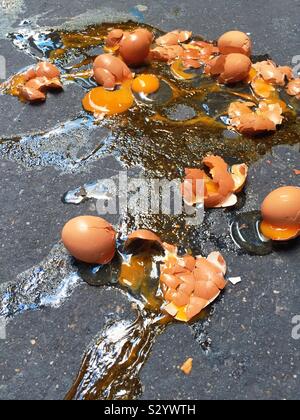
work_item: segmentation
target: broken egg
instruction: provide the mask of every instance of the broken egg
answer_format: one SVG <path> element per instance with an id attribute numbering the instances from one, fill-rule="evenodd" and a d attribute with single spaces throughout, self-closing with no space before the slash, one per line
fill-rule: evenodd
<path id="1" fill-rule="evenodd" d="M 233 53 L 228 55 L 222 55 L 215 58 L 208 63 L 207 71 L 213 76 L 217 76 L 220 83 L 227 84 L 238 83 L 236 82 L 244 81 L 249 75 L 252 65 L 251 60 L 246 56 L 242 54 L 237 53 Z"/>
<path id="2" fill-rule="evenodd" d="M 126 112 L 129 109 L 133 106 L 134 102 L 134 98 L 131 89 L 131 81 L 127 81 L 117 90 L 111 91 L 107 90 L 103 87 L 94 88 L 85 96 L 82 103 L 85 110 L 93 113 L 95 117 L 100 119 L 105 116 L 109 116 Z"/>
<path id="3" fill-rule="evenodd" d="M 238 31 L 230 31 L 225 33 L 219 38 L 218 43 L 218 47 L 221 54 L 225 55 L 233 53 L 238 53 L 243 54 L 249 57 L 251 54 L 252 47 L 252 43 L 250 37 L 246 33 Z"/>
<path id="4" fill-rule="evenodd" d="M 243 134 L 253 136 L 268 132 L 276 131 L 277 125 L 281 124 L 283 120 L 283 110 L 280 103 L 276 103 L 265 101 L 260 101 L 258 107 L 253 102 L 241 102 L 237 101 L 230 104 L 228 114 L 230 119 L 229 124 L 238 131 Z"/>
<path id="5" fill-rule="evenodd" d="M 235 193 L 241 192 L 246 183 L 248 172 L 248 168 L 246 164 L 236 165 L 229 168 L 226 162 L 219 156 L 208 156 L 203 159 L 203 164 L 209 168 L 211 177 L 208 176 L 204 170 L 196 169 L 186 169 L 186 173 L 184 182 L 182 185 L 182 192 L 185 202 L 190 205 L 199 204 L 204 202 L 205 208 L 233 207 L 237 202 L 237 198 Z"/>
<path id="6" fill-rule="evenodd" d="M 156 39 L 156 44 L 163 47 L 167 47 L 176 45 L 180 43 L 183 43 L 189 40 L 192 36 L 192 32 L 175 30 L 175 31 L 170 32 Z"/>
<path id="7" fill-rule="evenodd" d="M 37 77 L 45 77 L 49 79 L 59 78 L 61 73 L 60 74 L 60 70 L 53 64 L 48 62 L 42 62 L 38 64 L 35 71 Z"/>
<path id="8" fill-rule="evenodd" d="M 292 96 L 296 96 L 298 100 L 299 98 L 300 100 L 300 78 L 296 78 L 298 79 L 291 80 L 288 84 L 286 89 L 288 94 Z"/>
<path id="9" fill-rule="evenodd" d="M 224 277 L 227 269 L 225 260 L 220 253 L 214 252 L 208 258 L 196 257 L 189 255 L 180 258 L 177 254 L 171 254 L 167 255 L 165 262 L 161 269 L 160 283 L 166 302 L 162 309 L 177 320 L 183 322 L 188 322 L 196 316 L 219 296 L 222 290 L 226 287 L 227 283 Z"/>
<path id="10" fill-rule="evenodd" d="M 260 226 L 261 231 L 265 237 L 277 241 L 283 241 L 293 239 L 300 235 L 300 187 L 287 186 L 286 187 L 282 187 L 271 192 L 265 199 L 262 205 L 261 210 L 263 220 Z"/>
<path id="11" fill-rule="evenodd" d="M 156 248 L 163 249 L 163 243 L 159 237 L 154 232 L 147 230 L 141 229 L 136 231 L 135 231 L 129 235 L 127 240 L 125 243 L 125 249 L 127 250 L 135 248 L 136 249 L 140 252 L 146 248 L 148 249 L 153 247 Z"/>
<path id="12" fill-rule="evenodd" d="M 95 60 L 93 65 L 93 69 L 94 77 L 97 83 L 107 89 L 114 89 L 117 84 L 121 84 L 127 80 L 132 80 L 133 76 L 130 70 L 124 62 L 120 59 L 110 54 L 103 54 L 98 56 Z"/>
<path id="13" fill-rule="evenodd" d="M 120 29 L 114 29 L 110 31 L 106 40 L 106 47 L 111 48 L 118 46 L 124 34 L 124 31 Z"/>
<path id="14" fill-rule="evenodd" d="M 167 47 L 157 46 L 151 50 L 149 56 L 150 60 L 154 61 L 165 62 L 171 64 L 176 60 L 184 55 L 184 50 L 182 46 L 178 45 L 173 45 Z"/>
<path id="15" fill-rule="evenodd" d="M 278 66 L 270 60 L 259 62 L 254 64 L 253 67 L 256 71 L 258 76 L 260 76 L 267 82 L 276 85 L 284 86 L 287 80 L 291 80 L 293 77 L 293 72 L 291 68 L 287 66 Z"/>
<path id="16" fill-rule="evenodd" d="M 122 37 L 120 41 L 119 48 L 119 52 L 121 56 L 127 65 L 134 67 L 140 66 L 144 64 L 149 54 L 151 45 L 153 40 L 153 34 L 147 30 L 142 28 L 139 28 L 132 32 L 125 32 Z"/>
<path id="17" fill-rule="evenodd" d="M 80 261 L 91 264 L 99 264 L 104 265 L 110 263 L 114 257 L 116 249 L 116 233 L 113 227 L 108 222 L 101 218 L 92 216 L 80 216 L 69 221 L 64 227 L 62 233 L 62 240 L 64 245 L 71 255 Z"/>
<path id="18" fill-rule="evenodd" d="M 143 74 L 145 75 L 141 75 L 134 79 L 133 83 L 132 84 L 132 90 L 137 93 L 147 94 L 151 94 L 156 92 L 158 91 L 160 86 L 160 82 L 157 76 L 149 74 Z"/>

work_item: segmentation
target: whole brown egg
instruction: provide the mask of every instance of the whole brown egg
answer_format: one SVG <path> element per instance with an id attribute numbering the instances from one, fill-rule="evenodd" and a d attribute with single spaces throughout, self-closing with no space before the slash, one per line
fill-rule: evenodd
<path id="1" fill-rule="evenodd" d="M 111 262 L 115 254 L 116 248 L 116 233 L 113 227 L 106 221 L 100 217 L 88 216 L 81 216 L 70 220 L 64 227 L 62 233 L 62 240 L 66 248 L 70 253 L 74 257 L 78 260 L 86 263 L 95 264 L 107 264 Z"/>

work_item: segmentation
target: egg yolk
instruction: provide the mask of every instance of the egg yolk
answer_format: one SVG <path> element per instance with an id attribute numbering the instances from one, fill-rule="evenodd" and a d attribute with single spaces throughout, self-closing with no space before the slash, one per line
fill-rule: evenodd
<path id="1" fill-rule="evenodd" d="M 131 108 L 134 102 L 134 98 L 130 89 L 131 85 L 131 81 L 128 81 L 123 84 L 119 90 L 111 91 L 106 90 L 102 87 L 94 88 L 87 94 L 83 100 L 83 106 L 85 110 L 93 113 L 97 115 L 105 115 L 109 116 L 126 112 L 130 108 Z"/>
<path id="2" fill-rule="evenodd" d="M 181 60 L 177 60 L 172 64 L 171 69 L 173 73 L 177 78 L 185 80 L 190 80 L 196 77 L 196 74 L 191 73 L 187 73 L 185 70 L 187 69 L 185 69 Z"/>
<path id="3" fill-rule="evenodd" d="M 137 93 L 141 93 L 148 94 L 154 93 L 158 90 L 160 86 L 160 82 L 158 78 L 154 75 L 147 74 L 139 76 L 132 82 L 132 90 Z"/>
<path id="4" fill-rule="evenodd" d="M 269 98 L 275 91 L 275 87 L 270 84 L 266 82 L 262 79 L 257 79 L 252 82 L 252 86 L 254 90 L 257 95 L 263 98 Z"/>
<path id="5" fill-rule="evenodd" d="M 292 239 L 297 237 L 300 233 L 300 225 L 298 226 L 276 226 L 269 223 L 265 221 L 263 221 L 260 225 L 260 229 L 263 235 L 267 238 L 276 241 L 284 241 Z"/>

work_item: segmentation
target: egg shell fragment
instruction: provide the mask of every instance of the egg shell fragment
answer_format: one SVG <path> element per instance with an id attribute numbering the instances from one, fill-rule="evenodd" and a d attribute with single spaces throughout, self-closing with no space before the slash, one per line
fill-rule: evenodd
<path id="1" fill-rule="evenodd" d="M 221 291 L 226 287 L 227 283 L 224 277 L 226 273 L 226 262 L 220 253 L 216 252 L 209 255 L 207 259 L 200 257 L 195 258 L 189 255 L 182 257 L 178 257 L 173 254 L 166 257 L 164 267 L 162 265 L 160 281 L 166 303 L 163 308 L 167 313 L 179 321 L 188 322 L 197 315 L 220 295 Z"/>
<path id="2" fill-rule="evenodd" d="M 236 53 L 232 53 L 227 55 L 221 55 L 215 58 L 208 63 L 207 72 L 214 76 L 218 76 L 218 81 L 223 84 L 231 84 L 239 82 L 245 80 L 249 75 L 252 65 L 251 60 L 246 56 L 242 54 Z"/>
<path id="3" fill-rule="evenodd" d="M 133 75 L 130 70 L 124 62 L 120 59 L 110 54 L 102 54 L 97 57 L 94 62 L 93 67 L 93 71 L 96 82 L 100 85 L 107 89 L 113 89 L 116 85 L 121 84 L 125 81 L 133 79 Z"/>

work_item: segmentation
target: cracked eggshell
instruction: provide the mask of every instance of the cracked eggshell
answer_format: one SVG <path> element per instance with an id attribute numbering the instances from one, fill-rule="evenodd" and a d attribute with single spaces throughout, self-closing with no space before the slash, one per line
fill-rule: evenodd
<path id="1" fill-rule="evenodd" d="M 37 78 L 38 77 L 46 77 L 49 79 L 59 78 L 61 73 L 60 74 L 60 70 L 53 64 L 48 62 L 42 62 L 38 64 L 35 71 L 36 71 Z"/>
<path id="2" fill-rule="evenodd" d="M 215 59 L 213 66 L 211 70 L 213 75 L 219 75 L 218 79 L 220 83 L 229 84 L 236 83 L 245 80 L 249 75 L 252 65 L 251 60 L 246 56 L 242 54 L 237 53 L 233 53 L 225 56 L 220 56 Z"/>
<path id="3" fill-rule="evenodd" d="M 157 37 L 156 43 L 157 45 L 165 47 L 177 45 L 177 44 L 186 42 L 187 41 L 192 37 L 192 32 L 188 31 L 182 31 L 176 30 L 171 32 L 170 32 L 158 38 Z"/>
<path id="4" fill-rule="evenodd" d="M 251 55 L 252 47 L 252 43 L 250 37 L 246 33 L 239 31 L 230 31 L 225 33 L 219 38 L 218 42 L 218 46 L 220 53 L 225 55 L 233 53 L 239 53 L 245 55 L 249 57 Z"/>
<path id="5" fill-rule="evenodd" d="M 145 29 L 140 28 L 132 32 L 126 32 L 124 33 L 119 45 L 120 45 L 119 52 L 126 64 L 130 66 L 135 67 L 143 65 L 149 55 L 152 42 L 153 38 L 153 34 Z"/>
<path id="6" fill-rule="evenodd" d="M 141 229 L 134 232 L 129 235 L 127 240 L 125 243 L 125 249 L 128 249 L 133 246 L 135 242 L 139 241 L 146 242 L 150 245 L 152 244 L 157 246 L 160 248 L 164 249 L 164 247 L 163 243 L 159 237 L 159 236 L 154 233 L 154 232 L 147 230 Z"/>
<path id="7" fill-rule="evenodd" d="M 228 111 L 231 126 L 236 128 L 242 134 L 253 136 L 270 131 L 276 131 L 277 125 L 281 124 L 283 120 L 282 112 L 284 112 L 278 103 L 270 103 L 266 101 L 261 101 L 256 109 L 253 110 L 254 104 L 250 102 L 240 102 L 238 101 L 231 104 Z"/>
<path id="8" fill-rule="evenodd" d="M 66 248 L 74 258 L 80 261 L 91 264 L 107 264 L 111 262 L 115 254 L 116 248 L 116 233 L 113 227 L 108 222 L 101 218 L 92 216 L 80 216 L 69 221 L 64 227 L 62 233 L 62 240 Z"/>
<path id="9" fill-rule="evenodd" d="M 120 29 L 113 29 L 113 30 L 109 32 L 106 41 L 106 46 L 109 48 L 113 48 L 119 45 L 120 42 L 124 34 L 124 31 Z"/>
<path id="10" fill-rule="evenodd" d="M 200 257 L 195 258 L 189 255 L 182 258 L 175 255 L 166 258 L 165 265 L 162 267 L 160 281 L 166 303 L 163 308 L 167 313 L 179 321 L 188 322 L 197 315 L 220 295 L 221 290 L 227 285 L 224 276 L 226 272 L 226 263 L 222 256 L 218 251 L 210 254 L 207 259 Z"/>
<path id="11" fill-rule="evenodd" d="M 25 100 L 32 103 L 39 102 L 44 102 L 46 99 L 46 94 L 43 92 L 39 90 L 33 88 L 22 86 L 24 87 L 20 88 L 20 97 Z"/>
<path id="12" fill-rule="evenodd" d="M 221 157 L 217 156 L 208 156 L 203 159 L 203 164 L 209 168 L 213 183 L 217 184 L 216 185 L 216 192 L 211 192 L 207 189 L 205 200 L 205 207 L 211 208 L 219 205 L 225 202 L 229 196 L 231 196 L 234 190 L 234 180 L 229 172 L 229 168 L 227 164 Z"/>
<path id="13" fill-rule="evenodd" d="M 124 62 L 120 59 L 110 54 L 102 54 L 97 57 L 94 62 L 93 67 L 94 76 L 98 84 L 102 85 L 106 88 L 110 89 L 114 88 L 116 84 L 120 84 L 127 80 L 134 78 L 130 70 Z"/>
<path id="14" fill-rule="evenodd" d="M 300 78 L 297 78 L 289 82 L 286 89 L 288 94 L 292 96 L 296 96 L 298 100 L 299 98 L 300 100 Z"/>
<path id="15" fill-rule="evenodd" d="M 276 85 L 284 86 L 287 80 L 291 80 L 293 77 L 293 72 L 291 68 L 287 66 L 278 66 L 270 60 L 259 62 L 254 64 L 253 67 L 256 71 L 258 76 L 260 76 L 267 82 Z"/>

